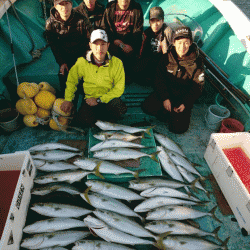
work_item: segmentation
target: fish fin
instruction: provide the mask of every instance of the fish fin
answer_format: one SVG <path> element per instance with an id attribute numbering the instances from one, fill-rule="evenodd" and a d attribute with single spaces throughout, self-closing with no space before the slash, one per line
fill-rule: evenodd
<path id="1" fill-rule="evenodd" d="M 85 197 L 87 202 L 91 205 L 91 202 L 90 202 L 88 194 L 91 189 L 91 186 L 89 186 L 84 192 L 84 197 Z"/>
<path id="2" fill-rule="evenodd" d="M 136 178 L 134 179 L 139 179 L 139 173 L 140 173 L 146 170 L 147 169 L 140 169 L 136 171 L 133 173 L 133 176 Z"/>
<path id="3" fill-rule="evenodd" d="M 150 158 L 156 162 L 158 163 L 159 162 L 157 158 L 156 157 L 160 152 L 161 151 L 156 151 L 158 152 L 155 152 L 151 154 L 150 153 Z"/>
<path id="4" fill-rule="evenodd" d="M 99 161 L 94 169 L 94 174 L 102 179 L 104 179 L 106 178 L 102 175 L 101 175 L 99 170 L 102 162 L 101 160 L 100 163 Z"/>
<path id="5" fill-rule="evenodd" d="M 156 240 L 155 246 L 159 249 L 165 250 L 167 249 L 164 245 L 163 241 L 165 237 L 166 237 L 172 233 L 172 231 L 168 231 L 168 232 L 162 234 L 158 236 L 158 238 Z"/>
<path id="6" fill-rule="evenodd" d="M 222 223 L 215 215 L 215 211 L 217 208 L 217 206 L 215 206 L 215 207 L 211 209 L 209 213 L 211 214 L 214 219 L 221 223 Z"/>
<path id="7" fill-rule="evenodd" d="M 187 221 L 187 223 L 196 228 L 199 229 L 200 227 L 199 223 L 196 222 L 190 219 L 185 220 Z"/>
<path id="8" fill-rule="evenodd" d="M 222 226 L 218 226 L 218 227 L 214 229 L 212 233 L 214 234 L 214 236 L 217 240 L 221 242 L 220 238 L 218 237 L 218 233 L 221 227 Z"/>
<path id="9" fill-rule="evenodd" d="M 196 186 L 194 185 L 199 181 L 199 177 L 197 178 L 190 183 L 191 186 L 190 187 L 196 194 L 198 191 Z"/>

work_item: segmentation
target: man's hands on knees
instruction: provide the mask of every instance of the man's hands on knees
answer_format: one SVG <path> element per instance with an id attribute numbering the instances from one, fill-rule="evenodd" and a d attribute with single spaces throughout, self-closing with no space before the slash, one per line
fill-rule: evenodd
<path id="1" fill-rule="evenodd" d="M 64 73 L 69 71 L 68 68 L 67 64 L 65 63 L 61 65 L 60 68 L 60 74 L 64 75 L 66 74 Z"/>
<path id="2" fill-rule="evenodd" d="M 169 99 L 166 99 L 163 103 L 164 108 L 168 111 L 171 112 L 171 103 Z"/>
<path id="3" fill-rule="evenodd" d="M 91 106 L 96 106 L 98 104 L 97 99 L 92 97 L 93 98 L 89 98 L 85 100 L 88 105 Z"/>
<path id="4" fill-rule="evenodd" d="M 60 107 L 62 111 L 64 111 L 66 113 L 71 112 L 73 105 L 73 103 L 69 101 L 64 101 L 61 105 L 61 107 Z"/>
<path id="5" fill-rule="evenodd" d="M 175 106 L 174 110 L 176 113 L 183 112 L 185 108 L 185 106 L 186 105 L 182 104 L 177 108 Z"/>

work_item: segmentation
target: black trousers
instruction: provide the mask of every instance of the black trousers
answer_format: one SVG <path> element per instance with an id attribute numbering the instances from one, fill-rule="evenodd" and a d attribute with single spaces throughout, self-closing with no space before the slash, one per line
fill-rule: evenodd
<path id="1" fill-rule="evenodd" d="M 77 123 L 82 127 L 93 127 L 95 124 L 97 120 L 101 120 L 106 121 L 113 122 L 117 121 L 120 117 L 126 113 L 127 109 L 126 104 L 122 102 L 123 101 L 119 98 L 114 98 L 108 103 L 98 103 L 98 105 L 94 106 L 89 106 L 84 99 L 82 105 L 80 108 L 77 114 L 76 119 Z"/>
<path id="2" fill-rule="evenodd" d="M 185 107 L 184 111 L 179 113 L 177 113 L 173 110 L 174 106 L 171 106 L 171 112 L 168 111 L 164 108 L 163 103 L 156 92 L 154 92 L 149 96 L 148 96 L 142 105 L 142 110 L 146 113 L 148 114 L 156 117 L 161 121 L 167 122 L 169 125 L 169 130 L 174 133 L 179 134 L 183 133 L 187 131 L 189 127 L 191 114 L 192 107 Z"/>

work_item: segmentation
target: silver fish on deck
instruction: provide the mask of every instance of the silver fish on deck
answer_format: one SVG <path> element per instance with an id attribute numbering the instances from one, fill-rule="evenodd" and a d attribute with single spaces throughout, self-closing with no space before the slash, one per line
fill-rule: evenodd
<path id="1" fill-rule="evenodd" d="M 165 149 L 168 155 L 175 164 L 183 167 L 190 172 L 195 174 L 201 177 L 202 177 L 201 175 L 189 161 L 185 158 L 180 155 L 175 153 L 176 152 L 170 151 L 167 149 Z"/>
<path id="2" fill-rule="evenodd" d="M 51 172 L 61 171 L 70 170 L 75 170 L 80 168 L 74 165 L 63 161 L 49 162 L 44 161 L 44 164 L 36 168 L 42 171 Z"/>
<path id="3" fill-rule="evenodd" d="M 182 192 L 172 188 L 164 187 L 154 187 L 143 191 L 143 192 L 140 193 L 141 196 L 146 197 L 164 196 L 168 197 L 172 197 L 177 198 L 190 200 L 198 202 L 202 202 L 199 199 Z"/>
<path id="4" fill-rule="evenodd" d="M 93 157 L 96 158 L 106 160 L 111 160 L 116 161 L 132 159 L 138 159 L 142 157 L 149 157 L 153 160 L 157 162 L 156 156 L 158 153 L 159 152 L 155 152 L 151 154 L 147 154 L 133 149 L 125 148 L 115 148 L 113 149 L 104 149 L 99 151 L 95 151 Z"/>
<path id="5" fill-rule="evenodd" d="M 146 219 L 149 220 L 179 220 L 194 219 L 206 216 L 210 216 L 214 218 L 216 220 L 221 223 L 218 218 L 214 215 L 214 213 L 217 207 L 215 207 L 209 212 L 204 212 L 191 208 L 183 206 L 163 206 L 165 207 L 160 207 L 153 210 L 147 213 Z"/>
<path id="6" fill-rule="evenodd" d="M 71 249 L 74 250 L 134 250 L 131 248 L 129 248 L 125 246 L 119 244 L 113 243 L 108 242 L 99 240 L 81 240 L 76 242 L 75 241 L 75 246 Z"/>
<path id="7" fill-rule="evenodd" d="M 135 189 L 136 190 L 141 191 L 154 187 L 158 187 L 163 186 L 173 188 L 179 188 L 187 186 L 193 186 L 191 185 L 180 182 L 165 179 L 154 177 L 156 178 L 152 178 L 138 179 L 129 181 L 129 188 Z"/>
<path id="8" fill-rule="evenodd" d="M 91 191 L 99 193 L 117 199 L 128 200 L 126 201 L 139 200 L 143 199 L 145 198 L 128 189 L 114 184 L 109 183 L 96 180 L 88 180 L 85 184 L 89 187 L 91 187 Z"/>
<path id="9" fill-rule="evenodd" d="M 203 239 L 191 236 L 174 236 L 170 235 L 158 242 L 160 250 L 161 249 L 167 249 L 186 250 L 204 250 L 223 249 L 227 249 L 227 247 L 225 245 L 226 242 L 221 246 Z"/>
<path id="10" fill-rule="evenodd" d="M 148 134 L 151 135 L 150 132 L 150 130 L 151 128 L 144 129 L 142 128 L 133 127 L 120 124 L 118 124 L 107 122 L 102 121 L 98 120 L 95 124 L 97 126 L 101 129 L 104 130 L 118 131 L 122 131 L 133 134 L 136 133 L 143 132 Z"/>
<path id="11" fill-rule="evenodd" d="M 72 171 L 60 171 L 53 173 L 51 173 L 37 177 L 34 180 L 34 182 L 40 184 L 44 184 L 56 182 L 62 182 L 64 181 L 70 183 L 70 184 L 80 180 L 89 174 L 94 173 L 96 172 L 89 172 L 81 170 L 74 170 Z"/>
<path id="12" fill-rule="evenodd" d="M 39 250 L 67 250 L 67 249 L 63 247 L 55 246 L 56 247 L 43 248 Z"/>
<path id="13" fill-rule="evenodd" d="M 28 238 L 25 238 L 21 244 L 21 248 L 22 247 L 34 250 L 35 249 L 39 249 L 48 247 L 59 246 L 66 246 L 73 243 L 78 240 L 82 239 L 86 237 L 91 234 L 89 232 L 77 231 L 60 231 L 51 233 L 35 234 Z"/>
<path id="14" fill-rule="evenodd" d="M 74 164 L 81 168 L 81 169 L 90 171 L 94 171 L 98 170 L 100 172 L 98 173 L 107 174 L 113 174 L 118 175 L 127 173 L 128 174 L 132 174 L 136 179 L 138 176 L 139 172 L 143 171 L 144 170 L 132 171 L 130 170 L 122 167 L 113 163 L 106 161 L 98 159 L 92 158 L 87 158 L 83 159 L 76 159 L 78 160 L 74 161 Z"/>
<path id="15" fill-rule="evenodd" d="M 98 209 L 102 209 L 111 211 L 128 216 L 135 217 L 139 217 L 141 220 L 142 218 L 142 217 L 136 213 L 127 206 L 121 202 L 115 199 L 101 194 L 95 193 L 88 193 L 89 189 L 91 189 L 90 187 L 82 194 L 80 194 L 81 197 L 92 206 Z"/>
<path id="16" fill-rule="evenodd" d="M 53 218 L 45 220 L 39 221 L 27 226 L 23 229 L 23 232 L 31 234 L 39 233 L 52 232 L 64 230 L 73 228 L 82 227 L 86 227 L 86 224 L 82 221 L 70 218 Z"/>
<path id="17" fill-rule="evenodd" d="M 31 208 L 34 212 L 35 211 L 40 214 L 43 215 L 51 217 L 71 217 L 69 218 L 75 217 L 79 217 L 90 213 L 93 211 L 80 207 L 71 205 L 54 203 L 36 203 L 31 206 Z"/>
<path id="18" fill-rule="evenodd" d="M 184 182 L 184 180 L 182 176 L 178 170 L 176 166 L 168 155 L 165 151 L 162 146 L 158 146 L 157 149 L 159 152 L 158 156 L 162 167 L 166 173 L 168 173 L 173 179 Z"/>
<path id="19" fill-rule="evenodd" d="M 30 152 L 33 151 L 39 151 L 54 150 L 58 149 L 72 151 L 81 151 L 77 148 L 71 147 L 64 144 L 60 143 L 51 142 L 51 143 L 40 144 L 32 147 L 28 149 Z"/>
<path id="20" fill-rule="evenodd" d="M 91 153 L 92 152 L 104 149 L 113 148 L 145 148 L 145 146 L 143 145 L 137 144 L 137 143 L 121 141 L 122 140 L 116 140 L 112 139 L 114 140 L 109 140 L 101 142 L 97 144 L 90 148 Z"/>
<path id="21" fill-rule="evenodd" d="M 148 237 L 157 239 L 157 236 L 154 235 L 148 231 L 143 227 L 137 223 L 133 220 L 119 214 L 110 211 L 104 210 L 97 210 L 93 212 L 99 219 L 103 221 L 108 225 L 119 230 L 132 235 L 139 237 Z"/>
<path id="22" fill-rule="evenodd" d="M 153 197 L 146 200 L 145 200 L 135 207 L 134 210 L 136 212 L 146 212 L 156 208 L 168 205 L 185 205 L 183 204 L 190 205 L 197 205 L 197 202 L 190 201 L 186 200 L 182 200 L 175 198 L 170 197 L 166 197 L 156 196 L 158 197 Z"/>
<path id="23" fill-rule="evenodd" d="M 105 223 L 104 222 L 89 215 L 84 219 L 84 221 L 91 230 L 100 237 L 105 240 L 109 242 L 132 245 L 145 244 L 155 244 L 151 241 L 142 239 L 137 237 L 123 232 L 109 226 Z"/>
<path id="24" fill-rule="evenodd" d="M 101 131 L 100 133 L 92 135 L 96 138 L 96 139 L 104 141 L 105 140 L 111 140 L 113 139 L 125 141 L 132 141 L 136 139 L 142 138 L 142 136 L 136 136 L 132 134 L 127 133 L 122 131 Z"/>
<path id="25" fill-rule="evenodd" d="M 220 226 L 216 228 L 213 232 L 206 232 L 204 231 L 187 224 L 177 221 L 170 220 L 167 220 L 163 221 L 154 221 L 146 224 L 145 227 L 147 229 L 154 233 L 159 234 L 163 234 L 171 231 L 171 234 L 176 235 L 189 235 L 206 236 L 208 235 L 218 238 L 218 236 L 217 234 L 220 228 Z"/>
<path id="26" fill-rule="evenodd" d="M 180 154 L 184 157 L 186 157 L 184 153 L 180 147 L 172 140 L 166 136 L 163 135 L 158 133 L 154 133 L 154 135 L 156 139 L 160 144 L 166 148 L 174 151 Z"/>
<path id="27" fill-rule="evenodd" d="M 191 173 L 183 167 L 182 166 L 178 166 L 177 164 L 177 167 L 179 171 L 186 180 L 190 183 L 196 180 L 196 179 L 193 175 L 192 173 Z M 195 183 L 195 187 L 197 187 L 197 188 L 202 190 L 208 194 L 208 191 L 204 189 L 204 188 L 200 183 L 198 180 Z"/>
<path id="28" fill-rule="evenodd" d="M 45 186 L 40 187 L 36 187 L 31 190 L 31 194 L 38 195 L 42 195 L 42 196 L 53 192 L 60 191 L 68 193 L 72 195 L 76 195 L 80 194 L 80 191 L 76 188 L 69 184 L 69 183 L 64 182 L 62 183 L 56 183 L 48 184 Z"/>
<path id="29" fill-rule="evenodd" d="M 43 151 L 31 154 L 32 159 L 44 160 L 47 161 L 54 161 L 67 160 L 78 155 L 81 156 L 83 155 L 83 152 L 72 152 L 60 150 L 52 150 L 48 151 Z"/>

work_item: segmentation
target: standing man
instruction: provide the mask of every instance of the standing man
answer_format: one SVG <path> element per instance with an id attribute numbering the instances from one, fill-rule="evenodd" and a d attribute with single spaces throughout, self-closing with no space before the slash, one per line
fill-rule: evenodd
<path id="1" fill-rule="evenodd" d="M 83 56 L 86 52 L 88 45 L 91 29 L 91 25 L 88 19 L 79 13 L 75 12 L 72 8 L 72 0 L 54 0 L 54 7 L 52 7 L 49 18 L 46 22 L 46 37 L 49 44 L 55 57 L 56 61 L 59 65 L 59 73 L 60 89 L 63 90 L 65 89 L 65 85 L 67 78 L 68 73 L 70 69 L 75 63 L 78 57 Z"/>
<path id="2" fill-rule="evenodd" d="M 92 32 L 89 45 L 91 49 L 87 54 L 85 58 L 81 57 L 77 60 L 76 64 L 71 68 L 66 85 L 67 85 L 65 92 L 65 102 L 61 105 L 61 109 L 66 112 L 69 112 L 73 106 L 72 101 L 74 98 L 74 93 L 76 92 L 78 83 L 82 78 L 83 82 L 83 88 L 85 96 L 85 99 L 77 115 L 77 122 L 84 127 L 93 127 L 98 119 L 114 122 L 126 113 L 127 108 L 120 98 L 124 91 L 125 85 L 125 75 L 123 65 L 121 60 L 114 56 L 111 56 L 108 51 L 109 45 L 108 38 L 106 32 L 100 28 Z"/>
<path id="3" fill-rule="evenodd" d="M 136 58 L 139 54 L 140 49 L 142 40 L 143 24 L 143 14 L 142 10 L 141 5 L 133 0 L 116 0 L 108 3 L 106 10 L 105 10 L 102 22 L 101 27 L 106 30 L 108 35 L 110 39 L 110 53 L 118 57 L 123 61 L 126 75 L 126 81 L 130 82 L 132 80 L 134 63 Z"/>
<path id="4" fill-rule="evenodd" d="M 143 33 L 143 39 L 138 62 L 136 66 L 136 72 L 138 72 L 137 76 L 139 81 L 146 85 L 150 84 L 153 85 L 154 78 L 157 66 L 162 55 L 166 53 L 168 48 L 172 42 L 172 29 L 164 23 L 164 10 L 160 7 L 151 7 L 149 15 L 149 20 L 150 26 Z"/>
<path id="5" fill-rule="evenodd" d="M 157 69 L 155 80 L 156 91 L 151 94 L 145 101 L 142 106 L 144 112 L 155 116 L 161 120 L 169 122 L 169 131 L 176 133 L 183 133 L 188 130 L 190 121 L 192 107 L 196 99 L 201 95 L 205 81 L 204 68 L 201 56 L 199 54 L 197 46 L 193 41 L 192 33 L 189 27 L 184 26 L 176 29 L 174 33 L 173 45 L 169 49 L 167 53 L 162 56 Z"/>
<path id="6" fill-rule="evenodd" d="M 100 27 L 100 26 L 104 11 L 104 6 L 97 2 L 97 0 L 83 0 L 83 1 L 79 6 L 74 8 L 74 10 L 75 10 L 83 15 L 89 19 L 91 23 L 93 28 L 96 29 Z"/>

